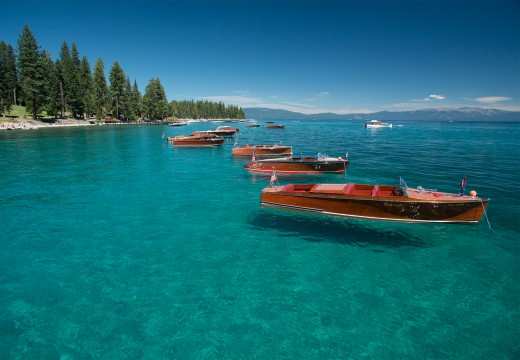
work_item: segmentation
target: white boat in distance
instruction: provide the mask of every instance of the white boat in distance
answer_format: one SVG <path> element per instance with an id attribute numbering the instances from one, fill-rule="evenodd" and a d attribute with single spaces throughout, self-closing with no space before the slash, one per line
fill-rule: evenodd
<path id="1" fill-rule="evenodd" d="M 378 120 L 370 120 L 370 121 L 365 123 L 365 127 L 368 128 L 376 128 L 387 127 L 391 128 L 393 124 L 389 123 L 385 123 Z"/>

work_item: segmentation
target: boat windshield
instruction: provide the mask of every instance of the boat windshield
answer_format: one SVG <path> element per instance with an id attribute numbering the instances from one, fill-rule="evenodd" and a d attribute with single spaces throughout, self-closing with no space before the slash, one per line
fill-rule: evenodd
<path id="1" fill-rule="evenodd" d="M 393 190 L 392 193 L 393 196 L 408 196 L 407 191 L 408 186 L 407 185 L 404 180 L 400 177 L 399 185 L 396 185 Z"/>
<path id="2" fill-rule="evenodd" d="M 318 153 L 316 157 L 318 160 L 322 160 L 328 158 L 328 155 L 326 154 Z"/>
<path id="3" fill-rule="evenodd" d="M 404 190 L 406 191 L 408 187 L 403 178 L 401 176 L 400 179 L 400 184 L 399 184 L 403 189 Z"/>

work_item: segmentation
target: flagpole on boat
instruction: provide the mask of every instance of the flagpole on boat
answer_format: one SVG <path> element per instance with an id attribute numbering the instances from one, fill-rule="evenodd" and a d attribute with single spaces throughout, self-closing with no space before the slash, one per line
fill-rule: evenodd
<path id="1" fill-rule="evenodd" d="M 279 185 L 278 177 L 277 177 L 275 172 L 274 165 L 272 168 L 273 172 L 273 176 L 274 176 L 278 185 L 278 188 L 280 188 L 280 183 Z M 278 190 L 276 187 L 274 188 L 277 190 Z"/>

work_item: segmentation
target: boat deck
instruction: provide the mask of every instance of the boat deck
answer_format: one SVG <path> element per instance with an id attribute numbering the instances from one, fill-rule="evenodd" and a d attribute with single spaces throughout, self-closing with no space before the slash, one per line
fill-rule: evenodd
<path id="1" fill-rule="evenodd" d="M 423 200 L 460 200 L 465 199 L 463 200 L 474 199 L 470 196 L 462 196 L 462 198 L 459 194 L 440 192 L 433 190 L 422 190 L 414 188 L 408 188 L 407 193 L 409 198 Z"/>
<path id="2" fill-rule="evenodd" d="M 282 187 L 264 189 L 265 192 L 300 193 L 338 195 L 349 195 L 363 197 L 374 197 L 387 198 L 396 197 L 420 200 L 423 201 L 465 201 L 479 199 L 466 195 L 461 197 L 459 194 L 440 192 L 434 190 L 410 188 L 407 188 L 407 196 L 398 196 L 393 193 L 394 187 L 383 185 L 369 185 L 348 183 L 346 184 L 288 184 Z"/>

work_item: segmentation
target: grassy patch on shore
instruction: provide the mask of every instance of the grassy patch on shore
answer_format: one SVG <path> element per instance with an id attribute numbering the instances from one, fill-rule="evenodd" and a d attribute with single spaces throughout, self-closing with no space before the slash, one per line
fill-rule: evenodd
<path id="1" fill-rule="evenodd" d="M 32 113 L 28 112 L 25 106 L 13 105 L 11 111 L 6 113 L 2 116 L 0 116 L 0 121 L 26 120 L 32 120 Z M 37 115 L 44 117 L 38 120 L 45 122 L 52 122 L 56 120 L 52 117 L 48 117 L 46 112 L 44 111 Z"/>
<path id="2" fill-rule="evenodd" d="M 26 107 L 17 105 L 13 105 L 11 111 L 12 112 L 7 112 L 0 118 L 3 120 L 12 120 L 16 118 L 22 118 L 27 117 L 32 115 L 27 112 Z"/>

